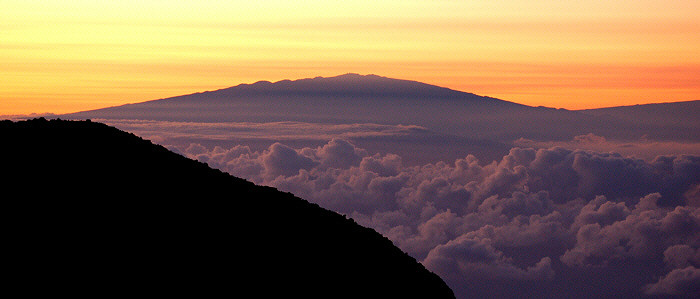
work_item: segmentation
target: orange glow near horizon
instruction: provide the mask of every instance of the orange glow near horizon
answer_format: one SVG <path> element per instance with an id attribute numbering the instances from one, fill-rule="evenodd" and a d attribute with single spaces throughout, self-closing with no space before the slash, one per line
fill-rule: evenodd
<path id="1" fill-rule="evenodd" d="M 10 1 L 0 10 L 0 114 L 65 113 L 150 100 L 220 88 L 263 80 L 273 81 L 357 73 L 413 80 L 529 105 L 576 109 L 700 99 L 700 19 L 696 15 L 700 8 L 699 1 L 618 1 L 570 4 L 559 1 L 346 1 L 341 3 L 325 1 L 116 1 Z"/>

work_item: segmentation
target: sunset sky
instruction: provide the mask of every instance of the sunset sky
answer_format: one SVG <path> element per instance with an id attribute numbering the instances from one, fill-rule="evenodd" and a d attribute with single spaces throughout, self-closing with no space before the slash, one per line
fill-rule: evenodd
<path id="1" fill-rule="evenodd" d="M 373 0 L 369 1 L 132 1 L 29 1 L 2 0 L 0 22 L 0 114 L 63 113 L 143 101 L 228 87 L 242 83 L 338 75 L 351 72 L 414 80 L 525 104 L 575 109 L 700 99 L 700 0 L 576 1 L 410 1 Z"/>

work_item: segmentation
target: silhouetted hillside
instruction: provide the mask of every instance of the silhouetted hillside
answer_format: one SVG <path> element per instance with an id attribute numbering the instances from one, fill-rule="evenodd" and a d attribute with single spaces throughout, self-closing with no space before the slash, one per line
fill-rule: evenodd
<path id="1" fill-rule="evenodd" d="M 176 154 L 131 134 L 94 122 L 35 119 L 22 122 L 0 121 L 0 155 L 5 176 L 2 186 L 8 235 L 4 240 L 7 258 L 5 268 L 11 279 L 6 282 L 20 289 L 28 296 L 38 293 L 77 296 L 132 295 L 239 296 L 252 298 L 269 297 L 441 298 L 455 297 L 442 280 L 373 230 L 361 227 L 349 219 L 272 188 L 257 186 Z"/>

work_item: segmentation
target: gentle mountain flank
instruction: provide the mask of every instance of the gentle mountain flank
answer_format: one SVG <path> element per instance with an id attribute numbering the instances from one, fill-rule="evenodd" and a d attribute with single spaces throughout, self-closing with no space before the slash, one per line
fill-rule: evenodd
<path id="1" fill-rule="evenodd" d="M 487 139 L 502 142 L 509 142 L 521 138 L 536 140 L 570 140 L 574 137 L 591 133 L 611 139 L 636 140 L 643 137 L 651 139 L 693 141 L 700 140 L 699 133 L 688 133 L 688 125 L 684 123 L 664 122 L 654 122 L 649 118 L 636 118 L 614 113 L 601 113 L 527 106 L 502 100 L 413 81 L 388 78 L 374 75 L 345 74 L 340 76 L 326 78 L 322 77 L 274 82 L 261 81 L 253 84 L 242 84 L 228 88 L 139 103 L 69 114 L 60 116 L 66 118 L 130 119 L 191 122 L 245 122 L 262 123 L 287 121 L 329 124 L 345 124 L 368 123 L 391 125 L 418 125 L 439 133 L 477 139 Z M 696 104 L 689 111 L 700 112 Z M 679 130 L 687 132 L 678 135 Z"/>

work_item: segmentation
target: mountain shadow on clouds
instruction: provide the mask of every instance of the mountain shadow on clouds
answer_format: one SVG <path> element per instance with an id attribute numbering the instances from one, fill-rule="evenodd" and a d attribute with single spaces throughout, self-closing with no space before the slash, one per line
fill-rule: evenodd
<path id="1" fill-rule="evenodd" d="M 128 133 L 94 122 L 35 119 L 22 122 L 1 121 L 0 130 L 3 173 L 11 175 L 2 182 L 7 227 L 5 241 L 7 283 L 28 295 L 45 294 L 61 294 L 75 296 L 144 295 L 280 297 L 285 296 L 322 297 L 454 298 L 453 293 L 441 279 L 373 230 L 359 226 L 350 219 L 273 188 L 261 187 L 210 168 L 204 164 L 181 156 Z"/>

